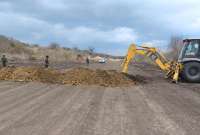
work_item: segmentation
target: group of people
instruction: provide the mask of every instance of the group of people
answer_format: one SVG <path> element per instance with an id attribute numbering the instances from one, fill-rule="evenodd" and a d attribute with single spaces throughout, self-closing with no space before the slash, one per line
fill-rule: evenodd
<path id="1" fill-rule="evenodd" d="M 7 67 L 8 60 L 7 59 L 5 55 L 4 56 L 3 54 L 1 59 L 2 65 L 3 67 Z M 45 58 L 45 59 L 44 63 L 45 61 L 44 65 L 46 69 L 47 68 L 49 67 L 49 58 L 48 54 Z M 86 59 L 86 65 L 87 63 L 88 67 L 90 62 L 88 56 Z"/>

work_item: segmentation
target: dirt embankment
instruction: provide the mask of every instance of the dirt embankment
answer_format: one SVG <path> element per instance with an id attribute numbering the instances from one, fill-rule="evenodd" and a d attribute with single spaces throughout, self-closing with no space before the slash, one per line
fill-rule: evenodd
<path id="1" fill-rule="evenodd" d="M 133 76 L 120 73 L 114 70 L 99 70 L 101 69 L 93 70 L 85 68 L 76 68 L 69 70 L 64 70 L 63 72 L 53 69 L 47 69 L 36 67 L 18 67 L 16 68 L 4 68 L 0 69 L 0 80 L 4 80 L 25 81 L 35 81 L 47 83 L 69 84 L 74 85 L 82 85 L 80 84 L 87 85 L 98 85 L 108 87 L 110 87 L 127 86 L 135 84 L 142 80 L 139 80 L 141 79 L 134 76 Z"/>

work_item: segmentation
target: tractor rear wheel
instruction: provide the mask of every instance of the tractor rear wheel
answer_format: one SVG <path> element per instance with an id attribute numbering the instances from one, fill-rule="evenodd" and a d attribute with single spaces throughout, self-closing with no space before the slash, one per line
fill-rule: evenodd
<path id="1" fill-rule="evenodd" d="M 189 63 L 185 63 L 184 66 L 183 72 L 183 76 L 186 81 L 193 82 L 200 82 L 200 63 L 196 62 L 187 62 Z"/>

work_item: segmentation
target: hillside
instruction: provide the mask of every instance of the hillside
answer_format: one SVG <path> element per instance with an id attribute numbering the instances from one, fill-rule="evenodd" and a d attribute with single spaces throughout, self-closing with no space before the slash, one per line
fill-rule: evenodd
<path id="1" fill-rule="evenodd" d="M 0 36 L 0 52 L 3 53 L 7 53 L 16 54 L 25 53 L 29 54 L 31 53 L 31 49 L 28 47 L 31 47 L 27 44 L 26 44 L 14 39 L 5 37 L 6 36 Z"/>
<path id="2" fill-rule="evenodd" d="M 92 52 L 88 50 L 81 50 L 77 48 L 71 48 L 61 47 L 57 44 L 52 44 L 46 47 L 43 47 L 39 45 L 33 45 L 16 40 L 12 38 L 9 38 L 4 36 L 0 36 L 0 55 L 5 54 L 9 59 L 16 60 L 30 60 L 35 61 L 33 60 L 38 60 L 45 59 L 43 58 L 47 55 L 49 55 L 52 61 L 57 61 L 57 62 L 69 60 L 76 60 L 77 58 L 77 56 L 81 56 L 84 60 L 85 57 L 98 58 L 105 57 L 103 58 L 117 59 L 122 57 L 118 57 L 105 54 L 97 53 Z"/>

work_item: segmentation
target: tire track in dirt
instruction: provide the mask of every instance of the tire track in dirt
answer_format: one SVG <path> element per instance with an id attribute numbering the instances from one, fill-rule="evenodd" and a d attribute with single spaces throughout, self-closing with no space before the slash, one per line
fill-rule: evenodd
<path id="1" fill-rule="evenodd" d="M 162 106 L 157 103 L 157 102 L 152 99 L 154 98 L 150 98 L 146 95 L 149 94 L 144 92 L 142 87 L 138 87 L 137 89 L 134 89 L 138 91 L 142 98 L 146 103 L 148 105 L 149 109 L 151 109 L 154 113 L 153 118 L 154 116 L 154 122 L 153 127 L 156 127 L 160 132 L 161 130 L 162 134 L 177 135 L 186 135 L 186 131 L 172 119 L 168 116 Z"/>
<path id="2" fill-rule="evenodd" d="M 62 104 L 66 99 L 66 97 L 74 96 L 74 95 L 79 91 L 74 89 L 70 86 L 62 86 L 59 88 L 63 90 L 59 91 L 58 91 L 53 99 L 49 98 L 48 97 L 47 102 L 45 99 L 45 105 L 44 103 L 39 107 L 31 112 L 32 113 L 27 114 L 27 117 L 24 117 L 18 121 L 17 121 L 14 123 L 9 127 L 3 130 L 2 132 L 8 133 L 12 133 L 10 129 L 14 129 L 18 132 L 15 132 L 15 135 L 22 135 L 20 134 L 24 133 L 25 129 L 29 131 L 27 134 L 42 134 L 44 131 L 44 129 L 41 129 L 41 126 L 45 126 L 52 121 L 52 114 L 58 110 L 61 106 L 62 108 Z M 70 98 L 69 98 L 66 100 L 70 100 Z M 73 89 L 70 89 L 71 88 Z"/>
<path id="3" fill-rule="evenodd" d="M 134 128 L 130 130 L 129 128 L 128 130 L 125 128 L 128 128 L 127 124 L 128 122 L 126 114 L 125 113 L 126 108 L 125 107 L 122 98 L 123 100 L 123 92 L 122 88 L 115 88 L 117 89 L 112 89 L 113 94 L 111 95 L 115 95 L 113 97 L 112 103 L 111 101 L 112 105 L 112 109 L 111 107 L 112 115 L 112 119 L 113 123 L 112 130 L 111 134 L 114 135 L 123 135 L 124 133 L 126 134 L 130 132 L 133 134 L 131 135 L 136 135 L 135 129 Z M 124 116 L 121 115 L 125 114 Z M 110 88 L 109 90 L 111 90 Z"/>
<path id="4" fill-rule="evenodd" d="M 97 88 L 96 87 L 93 91 L 90 87 L 91 91 L 95 92 L 93 97 L 92 98 L 90 103 L 89 104 L 89 109 L 87 114 L 86 112 L 86 114 L 78 124 L 75 128 L 73 134 L 74 135 L 94 135 L 96 121 L 98 120 L 99 113 L 100 109 L 100 105 L 102 101 L 103 95 L 104 97 L 104 92 L 105 88 L 101 87 Z"/>
<path id="5" fill-rule="evenodd" d="M 34 83 L 28 83 L 18 86 L 13 87 L 15 88 L 11 88 L 0 93 L 0 98 L 9 97 L 9 94 L 14 95 L 14 93 L 18 93 L 19 91 L 24 89 L 25 88 L 30 88 L 28 89 L 32 88 Z"/>
<path id="6" fill-rule="evenodd" d="M 117 117 L 119 118 L 120 128 L 120 135 L 137 135 L 136 130 L 133 125 L 135 124 L 131 123 L 131 118 L 129 118 L 127 114 L 130 113 L 130 109 L 127 109 L 125 102 L 124 102 L 126 97 L 125 94 L 126 90 L 122 89 L 124 88 L 119 88 L 120 90 L 119 103 L 116 103 L 117 107 L 116 112 L 118 112 L 118 113 Z"/>
<path id="7" fill-rule="evenodd" d="M 136 89 L 139 87 L 131 87 L 133 88 L 124 89 L 123 94 L 124 94 L 123 98 L 123 102 L 126 109 L 126 114 L 129 119 L 129 123 L 130 123 L 129 127 L 130 132 L 129 135 L 133 134 L 130 131 L 132 131 L 134 129 L 135 134 L 142 135 L 161 135 L 164 133 L 156 128 L 159 128 L 155 126 L 153 126 L 154 122 L 154 115 L 155 115 L 153 111 L 149 109 L 149 107 L 145 101 L 143 96 L 140 95 Z"/>
<path id="8" fill-rule="evenodd" d="M 38 115 L 34 115 L 34 113 L 37 113 L 38 111 L 39 110 L 35 110 L 31 119 L 30 118 L 26 120 L 24 125 L 27 125 L 25 124 L 30 123 L 30 125 L 35 125 L 34 128 L 31 128 L 29 133 L 32 134 L 39 134 L 44 135 L 48 134 L 48 130 L 52 128 L 50 127 L 55 125 L 56 118 L 60 118 L 59 119 L 65 116 L 65 114 L 63 113 L 66 108 L 66 106 L 72 103 L 72 98 L 78 97 L 81 91 L 80 89 L 76 89 L 70 86 L 68 87 L 64 87 L 62 93 L 56 96 L 60 96 L 57 99 L 51 100 L 52 101 L 44 106 L 41 106 L 41 109 L 39 108 L 42 113 Z M 45 128 L 41 129 L 41 127 L 42 126 Z M 67 91 L 66 88 L 69 88 Z M 46 112 L 47 114 L 44 113 Z"/>
<path id="9" fill-rule="evenodd" d="M 90 100 L 91 100 L 92 95 L 92 91 L 85 89 L 86 90 L 82 90 L 78 97 L 74 97 L 71 102 L 68 106 L 64 108 L 63 109 L 61 114 L 54 120 L 53 125 L 51 122 L 51 127 L 48 131 L 48 135 L 56 135 L 69 134 L 69 135 L 73 133 L 73 130 L 80 121 L 79 119 L 83 116 L 88 109 L 88 105 Z M 67 111 L 66 109 L 67 108 Z"/>
<path id="10" fill-rule="evenodd" d="M 125 110 L 124 104 L 122 102 L 122 89 L 118 88 L 114 89 L 109 88 L 108 90 L 112 92 L 114 94 L 112 94 L 113 96 L 111 102 L 112 105 L 111 109 L 111 113 L 112 117 L 111 117 L 113 122 L 112 126 L 112 130 L 111 134 L 114 135 L 123 135 L 124 131 L 124 129 L 122 128 L 126 122 L 127 121 L 122 121 L 122 117 L 121 114 L 123 114 Z M 135 133 L 136 132 L 132 132 L 133 134 L 134 135 Z"/>
<path id="11" fill-rule="evenodd" d="M 48 86 L 48 87 L 44 89 L 46 90 L 45 92 L 38 95 L 28 102 L 24 103 L 22 103 L 19 107 L 12 109 L 12 111 L 6 113 L 0 116 L 0 121 L 2 125 L 0 125 L 0 131 L 8 127 L 13 123 L 22 119 L 28 115 L 30 113 L 41 106 L 46 104 L 45 99 L 50 98 L 50 99 L 55 97 L 57 92 L 61 90 L 60 87 L 54 86 Z M 44 102 L 41 102 L 42 101 Z"/>
<path id="12" fill-rule="evenodd" d="M 88 90 L 89 92 L 90 97 L 87 98 L 86 96 L 86 100 L 87 99 L 85 104 L 82 104 L 79 109 L 79 110 L 76 114 L 73 120 L 71 121 L 70 122 L 66 128 L 61 132 L 61 135 L 66 135 L 64 134 L 69 133 L 71 135 L 77 135 L 81 134 L 79 132 L 80 129 L 76 127 L 81 127 L 82 123 L 83 125 L 84 120 L 87 116 L 90 111 L 91 104 L 92 100 L 96 97 L 96 91 L 89 88 Z"/>
<path id="13" fill-rule="evenodd" d="M 24 85 L 25 84 L 20 83 L 10 82 L 0 82 L 0 93 L 2 93 L 11 89 L 14 88 Z"/>
<path id="14" fill-rule="evenodd" d="M 48 85 L 40 85 L 42 84 L 38 85 L 37 87 L 23 87 L 23 89 L 20 89 L 20 91 L 17 90 L 11 93 L 10 92 L 8 96 L 8 94 L 1 98 L 0 107 L 1 108 L 0 111 L 1 113 L 2 108 L 7 107 L 13 104 L 17 104 L 17 102 L 20 102 L 18 101 L 25 99 L 23 98 L 27 98 L 27 97 L 32 95 L 34 93 L 41 92 L 40 88 L 41 89 L 42 89 L 46 87 Z"/>
<path id="15" fill-rule="evenodd" d="M 93 134 L 96 135 L 103 135 L 101 134 L 108 135 L 116 135 L 121 134 L 124 132 L 122 126 L 124 124 L 121 120 L 120 112 L 121 106 L 118 104 L 121 104 L 121 90 L 118 88 L 106 88 L 104 94 L 102 98 L 102 101 L 100 105 L 99 111 L 98 118 L 95 125 L 95 129 Z"/>
<path id="16" fill-rule="evenodd" d="M 200 115 L 199 106 L 200 108 L 199 99 L 199 95 L 192 91 L 190 93 L 190 90 L 180 87 L 178 86 L 180 85 L 175 85 L 167 83 L 160 83 L 160 85 L 158 86 L 151 86 L 143 88 L 145 93 L 148 93 L 149 98 L 156 100 L 160 104 L 166 107 L 162 108 L 164 109 L 166 114 L 177 123 L 183 127 L 188 134 L 191 134 L 198 135 L 200 131 L 199 126 L 200 128 Z M 168 88 L 166 89 L 161 89 L 163 88 Z"/>
<path id="17" fill-rule="evenodd" d="M 102 99 L 102 102 L 100 106 L 100 110 L 98 119 L 95 126 L 95 130 L 94 135 L 107 135 L 107 134 L 111 135 L 112 126 L 113 118 L 112 120 L 112 115 L 113 113 L 111 112 L 112 106 L 111 100 L 112 101 L 114 95 L 110 94 L 113 92 L 107 89 L 109 88 L 107 88 L 104 93 L 104 95 Z"/>
<path id="18" fill-rule="evenodd" d="M 34 90 L 39 90 L 32 93 L 31 94 L 31 90 L 30 93 L 29 93 L 25 96 L 18 100 L 14 102 L 11 101 L 8 105 L 4 104 L 3 105 L 0 109 L 0 114 L 5 114 L 3 113 L 11 112 L 12 110 L 17 108 L 21 106 L 22 104 L 30 102 L 35 99 L 35 97 L 39 96 L 48 92 L 46 87 L 44 86 L 42 87 L 35 87 Z M 27 88 L 26 91 L 29 91 L 30 89 L 28 90 Z"/>
<path id="19" fill-rule="evenodd" d="M 59 134 L 60 135 L 60 131 L 61 132 L 68 126 L 67 124 L 63 125 L 62 123 L 70 123 L 66 121 L 68 121 L 72 120 L 75 113 L 71 112 L 75 109 L 78 109 L 77 104 L 81 104 L 79 102 L 79 98 L 81 101 L 85 98 L 82 98 L 89 93 L 78 88 L 78 90 L 73 96 L 69 97 L 69 99 L 63 102 L 59 108 L 52 113 L 50 117 L 51 117 L 51 121 L 45 124 L 45 131 L 44 129 L 41 133 L 42 135 L 51 134 L 53 131 L 55 134 L 55 135 Z M 80 108 L 80 105 L 79 106 Z"/>

